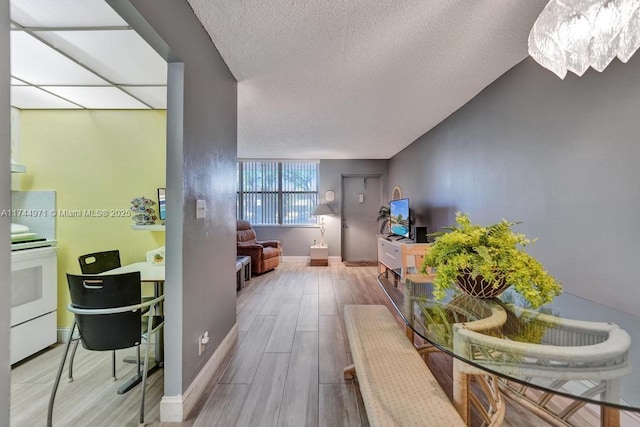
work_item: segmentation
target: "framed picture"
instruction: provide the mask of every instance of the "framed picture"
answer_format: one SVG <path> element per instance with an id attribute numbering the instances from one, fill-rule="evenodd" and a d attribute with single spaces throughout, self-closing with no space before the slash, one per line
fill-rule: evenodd
<path id="1" fill-rule="evenodd" d="M 159 215 L 159 219 L 161 220 L 165 220 L 166 218 L 166 189 L 164 188 L 158 188 L 158 199 Z"/>

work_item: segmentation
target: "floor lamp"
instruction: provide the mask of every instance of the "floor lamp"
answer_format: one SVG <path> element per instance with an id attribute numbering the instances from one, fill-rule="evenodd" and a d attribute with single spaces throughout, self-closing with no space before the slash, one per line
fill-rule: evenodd
<path id="1" fill-rule="evenodd" d="M 328 204 L 320 203 L 315 209 L 312 214 L 312 216 L 320 216 L 320 227 L 321 237 L 320 246 L 325 246 L 324 236 L 326 229 L 326 225 L 324 221 L 324 215 L 334 215 L 334 212 Z"/>

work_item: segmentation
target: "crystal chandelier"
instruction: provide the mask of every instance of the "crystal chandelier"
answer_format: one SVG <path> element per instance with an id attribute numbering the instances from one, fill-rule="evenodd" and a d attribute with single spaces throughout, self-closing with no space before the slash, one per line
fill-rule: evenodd
<path id="1" fill-rule="evenodd" d="M 581 76 L 590 66 L 600 72 L 604 70 L 616 55 L 625 64 L 640 46 L 640 0 L 550 0 L 534 24 L 528 39 L 529 55 L 544 67 L 552 71 L 562 79 L 566 76 L 567 70 Z"/>

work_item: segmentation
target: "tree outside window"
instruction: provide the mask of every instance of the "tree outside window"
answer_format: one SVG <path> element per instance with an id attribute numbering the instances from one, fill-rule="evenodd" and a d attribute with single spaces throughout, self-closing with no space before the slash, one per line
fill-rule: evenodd
<path id="1" fill-rule="evenodd" d="M 316 218 L 310 215 L 317 204 L 318 196 L 318 179 L 319 161 L 256 161 L 244 160 L 238 162 L 238 182 L 237 217 L 248 221 L 254 225 L 316 225 Z"/>

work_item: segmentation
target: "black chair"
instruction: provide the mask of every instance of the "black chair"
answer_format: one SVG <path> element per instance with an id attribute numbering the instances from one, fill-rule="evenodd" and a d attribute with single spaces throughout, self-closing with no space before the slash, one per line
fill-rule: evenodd
<path id="1" fill-rule="evenodd" d="M 119 250 L 111 250 L 92 253 L 79 256 L 78 259 L 82 274 L 100 274 L 116 268 L 121 267 L 121 263 Z M 114 350 L 112 357 L 112 375 L 114 382 L 117 378 L 116 373 L 116 354 Z M 145 302 L 154 299 L 151 297 L 142 297 L 140 301 Z M 71 368 L 69 371 L 69 380 L 72 381 L 73 377 L 73 372 Z M 77 347 L 75 346 L 72 353 L 71 361 L 73 361 Z M 135 363 L 135 360 L 127 358 L 124 362 Z"/>
<path id="2" fill-rule="evenodd" d="M 47 426 L 52 426 L 53 408 L 56 394 L 71 344 L 74 341 L 74 354 L 79 339 L 85 349 L 97 351 L 107 351 L 135 347 L 140 359 L 140 345 L 143 338 L 147 340 L 143 369 L 140 373 L 140 363 L 137 363 L 138 375 L 142 375 L 142 391 L 140 411 L 140 424 L 144 424 L 144 410 L 145 388 L 149 364 L 149 339 L 152 333 L 159 331 L 163 326 L 163 318 L 157 314 L 164 295 L 149 301 L 141 303 L 140 272 L 100 276 L 88 275 L 76 275 L 66 274 L 71 298 L 68 310 L 74 314 L 74 320 L 70 335 L 59 367 L 50 399 L 47 416 Z M 149 317 L 142 316 L 144 310 L 148 310 Z M 76 326 L 80 336 L 74 338 Z M 69 368 L 72 372 L 73 359 L 72 355 Z"/>
<path id="3" fill-rule="evenodd" d="M 121 267 L 121 264 L 119 250 L 110 250 L 108 251 L 98 252 L 79 256 L 78 259 L 82 274 L 98 274 L 116 268 Z"/>
<path id="4" fill-rule="evenodd" d="M 80 267 L 82 274 L 99 274 L 122 266 L 121 265 L 119 250 L 110 250 L 99 252 L 86 254 L 78 257 Z M 77 347 L 77 345 L 73 348 L 69 372 L 69 381 L 73 381 L 73 361 Z M 113 350 L 112 357 L 112 377 L 115 382 L 116 379 L 116 354 Z"/>

